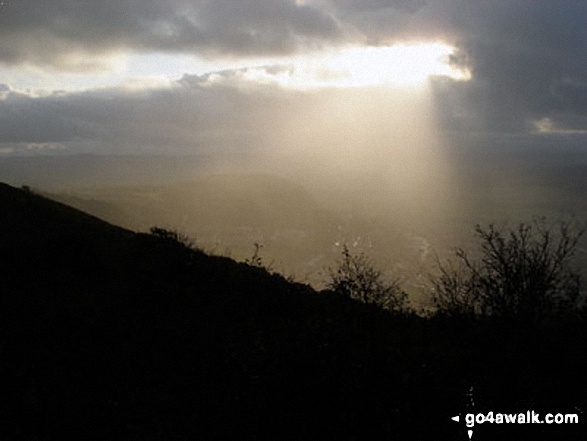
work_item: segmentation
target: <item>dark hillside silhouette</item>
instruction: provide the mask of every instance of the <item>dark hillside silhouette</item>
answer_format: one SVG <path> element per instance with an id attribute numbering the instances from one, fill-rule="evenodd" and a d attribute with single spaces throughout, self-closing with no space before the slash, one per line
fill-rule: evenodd
<path id="1" fill-rule="evenodd" d="M 256 439 L 261 440 L 442 440 L 467 439 L 465 425 L 452 422 L 449 417 L 470 412 L 579 412 L 580 429 L 584 428 L 587 329 L 582 319 L 530 327 L 459 317 L 419 317 L 405 313 L 395 314 L 328 291 L 317 292 L 305 285 L 293 283 L 260 267 L 206 254 L 183 243 L 175 233 L 156 228 L 152 234 L 136 234 L 21 189 L 0 184 L 0 440 L 130 440 Z M 584 439 L 580 430 L 572 426 L 476 426 L 474 439 Z"/>

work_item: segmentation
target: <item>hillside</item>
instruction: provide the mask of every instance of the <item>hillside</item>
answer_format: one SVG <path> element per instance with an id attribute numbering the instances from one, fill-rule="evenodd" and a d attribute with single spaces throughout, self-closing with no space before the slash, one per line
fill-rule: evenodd
<path id="1" fill-rule="evenodd" d="M 451 416 L 468 412 L 547 410 L 551 412 L 583 411 L 587 397 L 583 377 L 586 367 L 584 322 L 557 324 L 545 329 L 529 329 L 460 320 L 398 316 L 298 284 L 258 268 L 186 247 L 172 234 L 161 230 L 156 234 L 133 233 L 27 191 L 0 184 L 0 266 L 2 270 L 0 316 L 0 389 L 2 394 L 0 436 L 4 440 L 64 439 L 145 440 L 242 439 L 293 440 L 466 439 L 466 426 L 449 421 Z M 518 439 L 540 432 L 543 439 L 579 439 L 576 428 L 559 426 L 536 432 L 522 426 L 474 428 L 478 439 Z"/>

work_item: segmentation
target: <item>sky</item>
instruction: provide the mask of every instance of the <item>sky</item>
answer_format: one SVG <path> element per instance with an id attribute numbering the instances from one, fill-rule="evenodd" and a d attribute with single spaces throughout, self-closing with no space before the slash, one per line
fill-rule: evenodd
<path id="1" fill-rule="evenodd" d="M 587 134 L 587 2 L 581 0 L 101 0 L 9 0 L 0 9 L 0 156 L 63 154 L 140 154 L 257 153 L 270 159 L 277 153 L 319 161 L 341 167 L 395 160 L 404 166 L 420 167 L 422 175 L 430 173 L 429 164 L 441 162 L 440 149 L 452 148 L 505 149 L 530 146 L 584 148 Z"/>

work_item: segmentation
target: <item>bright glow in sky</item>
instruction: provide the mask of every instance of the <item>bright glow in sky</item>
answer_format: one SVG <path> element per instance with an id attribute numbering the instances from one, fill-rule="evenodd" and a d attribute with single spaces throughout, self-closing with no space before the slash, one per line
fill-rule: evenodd
<path id="1" fill-rule="evenodd" d="M 248 82 L 264 84 L 271 83 L 294 89 L 316 89 L 328 87 L 342 87 L 401 86 L 414 86 L 423 84 L 430 76 L 446 76 L 456 80 L 470 80 L 470 72 L 461 71 L 449 65 L 448 60 L 455 48 L 439 43 L 423 43 L 388 46 L 348 47 L 343 49 L 324 51 L 280 59 L 248 60 L 248 63 L 231 64 L 226 62 L 206 64 L 199 63 L 198 73 L 215 72 L 238 69 L 237 79 Z M 210 81 L 224 81 L 226 78 L 219 74 L 210 76 Z"/>
<path id="2" fill-rule="evenodd" d="M 327 87 L 357 87 L 386 85 L 397 86 L 413 86 L 424 83 L 430 76 L 440 75 L 459 80 L 468 80 L 471 74 L 456 69 L 448 64 L 448 57 L 455 49 L 442 43 L 424 43 L 388 46 L 352 47 L 328 50 L 290 57 L 231 60 L 227 59 L 208 61 L 185 55 L 158 54 L 142 55 L 116 55 L 106 62 L 103 70 L 74 73 L 54 72 L 37 69 L 0 69 L 2 76 L 13 89 L 49 92 L 55 90 L 71 91 L 111 86 L 151 87 L 164 86 L 186 74 L 212 74 L 209 81 L 222 81 L 226 78 L 212 73 L 232 71 L 236 73 L 230 79 L 262 84 L 278 84 L 284 87 L 299 89 L 317 89 Z"/>
<path id="3" fill-rule="evenodd" d="M 300 88 L 327 87 L 358 87 L 382 85 L 404 86 L 421 84 L 431 76 L 438 75 L 446 76 L 459 80 L 469 79 L 469 73 L 456 70 L 448 64 L 448 58 L 454 49 L 444 44 L 426 44 L 397 45 L 385 47 L 355 47 L 329 53 L 304 57 L 294 61 L 292 71 L 286 75 L 281 74 L 278 80 L 285 85 Z"/>

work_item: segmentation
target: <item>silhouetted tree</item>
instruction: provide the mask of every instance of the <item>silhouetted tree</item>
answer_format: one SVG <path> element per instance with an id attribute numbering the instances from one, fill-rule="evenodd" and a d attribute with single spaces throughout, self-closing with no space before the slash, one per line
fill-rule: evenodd
<path id="1" fill-rule="evenodd" d="M 567 222 L 561 222 L 556 229 L 537 221 L 530 225 L 522 222 L 517 228 L 503 232 L 492 224 L 486 228 L 476 225 L 476 235 L 480 242 L 479 258 L 474 259 L 463 249 L 456 249 L 456 255 L 459 265 L 439 266 L 440 274 L 433 282 L 435 304 L 441 312 L 451 314 L 478 314 L 486 316 L 505 317 L 533 320 L 568 312 L 576 308 L 580 291 L 580 275 L 570 267 L 569 263 L 584 229 L 574 230 Z"/>
<path id="2" fill-rule="evenodd" d="M 371 304 L 394 311 L 400 311 L 406 309 L 408 301 L 407 294 L 401 290 L 397 281 L 390 282 L 384 281 L 380 270 L 376 269 L 371 261 L 364 253 L 353 255 L 345 244 L 342 250 L 342 258 L 335 269 L 329 268 L 330 278 L 326 286 L 333 291 L 347 297 L 358 300 L 364 303 Z"/>

